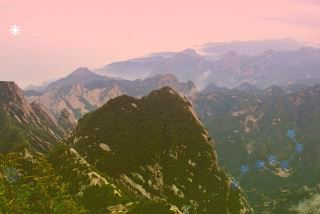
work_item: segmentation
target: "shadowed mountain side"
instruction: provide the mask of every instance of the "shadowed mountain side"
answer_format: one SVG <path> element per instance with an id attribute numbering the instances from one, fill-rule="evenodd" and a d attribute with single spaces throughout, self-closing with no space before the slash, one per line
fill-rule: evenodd
<path id="1" fill-rule="evenodd" d="M 250 213 L 251 211 L 239 188 L 232 188 L 232 179 L 225 174 L 217 165 L 216 156 L 210 138 L 193 111 L 190 102 L 169 87 L 165 87 L 152 93 L 145 97 L 138 99 L 124 95 L 113 99 L 96 111 L 87 114 L 79 120 L 79 124 L 72 137 L 68 138 L 68 143 L 74 147 L 90 163 L 94 164 L 98 170 L 116 180 L 118 184 L 124 187 L 136 196 L 147 199 L 163 199 L 181 209 L 187 209 L 191 212 L 210 213 L 214 212 L 223 213 Z"/>

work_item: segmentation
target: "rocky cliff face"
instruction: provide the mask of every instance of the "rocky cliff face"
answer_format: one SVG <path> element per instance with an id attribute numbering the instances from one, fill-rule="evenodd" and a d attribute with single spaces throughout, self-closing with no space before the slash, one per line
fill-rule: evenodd
<path id="1" fill-rule="evenodd" d="M 32 147 L 42 151 L 46 150 L 54 143 L 60 139 L 64 135 L 64 131 L 58 127 L 54 121 L 44 109 L 39 105 L 35 103 L 29 104 L 24 97 L 19 87 L 13 82 L 0 82 L 0 131 L 1 135 L 0 140 L 0 151 L 7 151 L 23 145 Z"/>
<path id="2" fill-rule="evenodd" d="M 211 139 L 193 111 L 189 101 L 170 88 L 166 87 L 151 93 L 145 97 L 138 99 L 124 95 L 111 100 L 101 108 L 91 113 L 87 114 L 81 119 L 73 135 L 68 139 L 68 143 L 74 147 L 89 163 L 94 164 L 97 169 L 112 178 L 119 185 L 137 197 L 149 200 L 164 200 L 177 207 L 184 212 L 209 213 L 250 213 L 251 211 L 240 189 L 224 171 L 219 168 Z"/>
<path id="3" fill-rule="evenodd" d="M 61 112 L 57 122 L 59 126 L 65 130 L 65 132 L 68 132 L 73 131 L 77 124 L 77 123 L 76 119 L 75 121 L 73 115 L 71 114 L 70 113 L 67 109 L 63 109 Z"/>
<path id="4" fill-rule="evenodd" d="M 184 83 L 180 83 L 174 75 L 167 74 L 163 75 L 158 75 L 154 77 L 143 80 L 134 80 L 136 81 L 108 79 L 86 70 L 81 70 L 81 73 L 78 69 L 72 74 L 62 79 L 52 83 L 40 93 L 32 93 L 29 91 L 25 92 L 29 101 L 39 103 L 47 108 L 52 116 L 58 120 L 62 110 L 68 111 L 72 118 L 72 120 L 77 120 L 87 113 L 100 107 L 109 100 L 121 95 L 126 94 L 131 96 L 140 97 L 145 95 L 156 89 L 166 86 L 170 86 L 179 92 L 187 96 L 192 96 L 196 91 L 196 89 L 192 82 Z"/>
<path id="5" fill-rule="evenodd" d="M 64 110 L 68 111 L 72 117 L 73 120 L 76 120 L 83 116 L 84 114 L 93 110 L 103 105 L 108 100 L 120 95 L 124 93 L 119 87 L 119 86 L 115 84 L 108 89 L 104 88 L 87 89 L 84 85 L 75 84 L 64 88 L 56 88 L 50 91 L 46 92 L 39 96 L 32 96 L 28 97 L 28 101 L 39 103 L 45 106 L 50 112 L 54 118 L 59 118 L 60 114 Z"/>

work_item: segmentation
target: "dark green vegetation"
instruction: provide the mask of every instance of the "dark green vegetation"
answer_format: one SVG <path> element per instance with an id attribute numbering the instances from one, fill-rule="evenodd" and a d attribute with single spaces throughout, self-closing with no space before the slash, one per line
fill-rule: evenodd
<path id="1" fill-rule="evenodd" d="M 73 196 L 68 193 L 66 183 L 61 182 L 60 177 L 56 175 L 54 170 L 48 162 L 40 156 L 34 157 L 27 153 L 23 154 L 14 153 L 10 153 L 5 155 L 0 155 L 0 213 L 6 214 L 17 213 L 68 213 L 72 214 L 81 213 L 85 213 L 82 207 Z"/>
<path id="2" fill-rule="evenodd" d="M 75 153 L 66 146 L 61 145 L 55 148 L 50 154 L 48 158 L 27 152 L 23 153 L 10 153 L 0 156 L 0 213 L 6 214 L 17 213 L 56 213 L 63 214 L 92 213 L 96 214 L 101 213 L 118 213 L 122 211 L 125 213 L 148 213 L 149 210 L 159 209 L 161 213 L 165 213 L 176 214 L 174 210 L 170 211 L 171 206 L 165 202 L 157 201 L 146 201 L 136 198 L 127 196 L 123 193 L 114 185 L 109 183 L 105 178 L 101 176 L 89 165 Z"/>
<path id="3" fill-rule="evenodd" d="M 104 175 L 100 175 L 93 167 L 74 150 L 64 145 L 59 145 L 50 151 L 48 158 L 49 161 L 58 174 L 62 176 L 62 180 L 68 184 L 68 191 L 73 195 L 77 195 L 82 205 L 89 211 L 93 213 L 106 213 L 109 206 L 130 202 L 129 198 L 124 195 L 116 186 L 112 184 L 108 177 Z"/>
<path id="4" fill-rule="evenodd" d="M 296 156 L 290 163 L 289 170 L 283 170 L 278 166 L 266 168 L 262 171 L 252 170 L 241 178 L 240 183 L 246 193 L 256 212 L 289 213 L 297 213 L 291 209 L 297 206 L 302 200 L 310 198 L 313 193 L 317 192 L 320 176 L 320 161 L 319 157 L 320 149 L 319 141 L 320 137 L 320 86 L 316 85 L 312 87 L 293 86 L 288 88 L 271 87 L 264 90 L 260 90 L 249 87 L 245 87 L 238 90 L 214 89 L 198 96 L 195 102 L 197 111 L 208 130 L 217 143 L 216 147 L 220 163 L 236 177 L 239 177 L 240 165 L 247 163 L 254 166 L 256 160 L 266 160 L 271 154 L 277 156 L 278 160 L 287 159 L 294 151 L 294 145 L 286 134 L 288 129 L 295 129 L 297 136 L 297 141 L 304 144 L 304 151 Z"/>
<path id="5" fill-rule="evenodd" d="M 57 124 L 65 128 L 70 127 L 68 112 L 63 112 L 57 123 L 52 120 L 39 105 L 29 104 L 25 101 L 18 87 L 13 83 L 3 83 L 1 90 L 1 121 L 0 192 L 0 213 L 134 213 L 168 213 L 172 214 L 187 213 L 251 213 L 250 209 L 239 188 L 230 189 L 231 178 L 217 166 L 215 153 L 205 130 L 191 111 L 191 106 L 188 101 L 169 88 L 153 92 L 148 96 L 139 100 L 128 96 L 121 96 L 110 101 L 103 107 L 81 119 L 75 132 L 68 137 L 67 144 L 59 142 L 64 133 Z"/>
<path id="6" fill-rule="evenodd" d="M 68 144 L 75 148 L 89 163 L 94 165 L 99 171 L 108 175 L 118 184 L 136 197 L 144 199 L 164 199 L 171 204 L 177 206 L 180 210 L 185 209 L 192 213 L 228 213 L 251 212 L 240 190 L 230 188 L 231 179 L 217 166 L 216 156 L 212 147 L 212 143 L 205 130 L 192 112 L 191 104 L 185 99 L 169 88 L 164 88 L 138 100 L 128 96 L 122 96 L 111 100 L 101 108 L 94 112 L 87 114 L 79 120 L 79 124 L 72 137 L 68 138 Z"/>

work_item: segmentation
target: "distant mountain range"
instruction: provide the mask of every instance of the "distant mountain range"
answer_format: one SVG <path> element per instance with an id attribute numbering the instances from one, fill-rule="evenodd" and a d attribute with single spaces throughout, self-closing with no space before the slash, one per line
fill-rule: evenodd
<path id="1" fill-rule="evenodd" d="M 130 80 L 141 79 L 142 79 L 146 78 L 148 74 L 160 64 L 166 61 L 167 57 L 165 57 L 161 55 L 152 55 L 144 57 L 128 60 L 126 61 L 116 62 L 109 64 L 102 68 L 96 69 L 95 72 L 102 75 L 105 75 L 118 78 L 122 78 Z"/>
<path id="2" fill-rule="evenodd" d="M 225 54 L 230 51 L 233 51 L 240 55 L 258 55 L 268 50 L 283 51 L 297 50 L 303 47 L 304 45 L 303 43 L 287 38 L 282 39 L 267 40 L 245 41 L 240 41 L 222 42 L 208 43 L 196 48 L 197 50 L 204 55 L 207 55 L 213 57 L 219 57 Z"/>
<path id="3" fill-rule="evenodd" d="M 44 107 L 48 109 L 53 118 L 58 119 L 62 111 L 65 111 L 72 115 L 73 122 L 82 117 L 83 115 L 100 107 L 109 100 L 123 94 L 127 94 L 131 96 L 140 97 L 145 96 L 153 90 L 161 88 L 165 86 L 169 86 L 186 96 L 191 96 L 196 92 L 196 88 L 192 82 L 180 83 L 174 75 L 166 74 L 160 74 L 144 80 L 137 80 L 133 81 L 127 80 L 110 78 L 96 74 L 85 68 L 80 68 L 75 71 L 66 77 L 53 82 L 48 85 L 39 91 L 25 91 L 24 93 L 30 102 L 41 103 Z"/>
<path id="4" fill-rule="evenodd" d="M 240 42 L 220 43 L 212 43 L 193 49 L 189 49 L 179 52 L 152 54 L 146 57 L 119 62 L 112 63 L 103 68 L 96 70 L 99 74 L 121 78 L 133 79 L 151 77 L 158 74 L 165 74 L 170 73 L 175 75 L 181 81 L 193 81 L 197 87 L 201 89 L 205 87 L 210 83 L 231 88 L 236 87 L 244 83 L 249 83 L 261 88 L 268 87 L 275 84 L 286 84 L 292 81 L 302 81 L 306 82 L 310 80 L 320 79 L 319 74 L 320 63 L 319 62 L 320 49 L 305 47 L 299 43 L 289 39 L 282 40 L 271 40 Z"/>

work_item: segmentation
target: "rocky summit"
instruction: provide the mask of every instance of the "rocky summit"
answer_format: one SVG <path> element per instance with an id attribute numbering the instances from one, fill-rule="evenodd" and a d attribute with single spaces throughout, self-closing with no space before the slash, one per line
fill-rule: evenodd
<path id="1" fill-rule="evenodd" d="M 189 101 L 170 88 L 165 87 L 139 99 L 124 95 L 110 100 L 104 106 L 80 119 L 78 126 L 67 142 L 71 146 L 83 157 L 99 171 L 112 179 L 122 188 L 136 197 L 147 200 L 162 200 L 173 205 L 185 213 L 252 213 L 240 189 L 230 176 L 223 171 L 218 165 L 213 143 L 206 130 L 196 116 Z"/>

